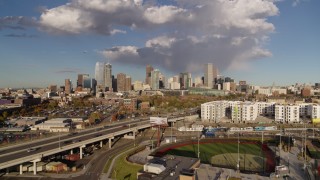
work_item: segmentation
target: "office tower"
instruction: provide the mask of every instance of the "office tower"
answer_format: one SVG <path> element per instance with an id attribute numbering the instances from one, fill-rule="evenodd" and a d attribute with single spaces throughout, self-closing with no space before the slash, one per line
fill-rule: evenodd
<path id="1" fill-rule="evenodd" d="M 95 78 L 97 85 L 97 86 L 101 87 L 105 87 L 104 82 L 104 73 L 105 63 L 101 62 L 97 62 L 95 66 Z"/>
<path id="2" fill-rule="evenodd" d="M 203 82 L 202 77 L 197 77 L 194 79 L 195 87 L 202 87 L 203 86 Z"/>
<path id="3" fill-rule="evenodd" d="M 166 83 L 166 78 L 161 72 L 159 75 L 159 89 L 166 89 L 168 86 L 167 81 Z"/>
<path id="4" fill-rule="evenodd" d="M 112 83 L 113 91 L 117 92 L 118 91 L 117 88 L 117 79 L 113 77 L 115 76 L 112 76 Z"/>
<path id="5" fill-rule="evenodd" d="M 180 73 L 180 79 L 181 89 L 189 89 L 187 88 L 192 87 L 192 84 L 191 73 L 186 72 L 184 73 Z"/>
<path id="6" fill-rule="evenodd" d="M 57 85 L 50 85 L 48 88 L 50 92 L 57 92 Z"/>
<path id="7" fill-rule="evenodd" d="M 143 90 L 143 83 L 140 81 L 135 81 L 133 84 L 133 88 L 136 92 L 137 91 Z"/>
<path id="8" fill-rule="evenodd" d="M 117 74 L 117 90 L 118 92 L 122 91 L 126 91 L 125 87 L 126 81 L 126 74 L 122 73 L 118 73 L 120 74 Z"/>
<path id="9" fill-rule="evenodd" d="M 71 83 L 70 79 L 65 79 L 65 93 L 67 94 L 71 94 L 72 90 L 72 81 Z"/>
<path id="10" fill-rule="evenodd" d="M 151 84 L 150 85 L 152 90 L 158 90 L 159 88 L 159 81 L 160 71 L 158 69 L 154 69 L 156 70 L 151 71 L 151 81 L 150 79 Z"/>
<path id="11" fill-rule="evenodd" d="M 130 76 L 126 76 L 125 85 L 125 91 L 131 91 L 131 77 Z"/>
<path id="12" fill-rule="evenodd" d="M 96 85 L 97 87 L 96 80 L 93 78 L 89 79 L 91 80 L 91 88 L 93 93 L 95 94 L 96 92 Z"/>
<path id="13" fill-rule="evenodd" d="M 78 74 L 77 84 L 77 88 L 78 87 L 84 88 L 90 88 L 88 84 L 90 84 L 89 80 L 90 78 L 89 79 L 89 74 Z M 85 87 L 85 83 L 86 83 L 86 87 Z"/>
<path id="14" fill-rule="evenodd" d="M 105 89 L 108 91 L 112 91 L 113 87 L 112 89 L 112 65 L 108 63 L 106 65 L 105 63 L 104 74 L 104 79 Z"/>
<path id="15" fill-rule="evenodd" d="M 151 72 L 154 70 L 152 66 L 151 65 L 147 65 L 146 68 L 146 78 L 145 83 L 151 86 Z"/>
<path id="16" fill-rule="evenodd" d="M 84 88 L 84 80 L 89 78 L 89 74 L 78 74 L 77 85 L 77 87 L 81 87 Z"/>
<path id="17" fill-rule="evenodd" d="M 83 88 L 90 88 L 91 90 L 92 86 L 92 78 L 89 77 L 89 75 L 84 75 L 83 78 Z"/>
<path id="18" fill-rule="evenodd" d="M 176 78 L 178 77 L 175 76 L 168 79 L 168 84 L 167 88 L 170 89 L 175 90 L 180 89 L 180 84 L 178 80 Z"/>
<path id="19" fill-rule="evenodd" d="M 212 87 L 213 89 L 213 67 L 212 63 L 207 63 L 209 64 L 205 64 L 205 69 L 204 82 L 204 86 L 205 86 L 211 89 Z"/>

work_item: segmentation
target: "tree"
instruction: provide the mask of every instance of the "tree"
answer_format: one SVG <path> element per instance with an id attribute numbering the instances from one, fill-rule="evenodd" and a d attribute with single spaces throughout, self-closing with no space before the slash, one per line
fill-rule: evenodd
<path id="1" fill-rule="evenodd" d="M 9 112 L 5 111 L 2 113 L 2 117 L 5 119 L 7 119 L 8 115 L 8 113 Z"/>
<path id="2" fill-rule="evenodd" d="M 89 123 L 90 125 L 95 123 L 97 118 L 98 119 L 100 120 L 102 116 L 101 115 L 100 113 L 94 112 L 92 114 L 91 112 L 89 119 Z"/>

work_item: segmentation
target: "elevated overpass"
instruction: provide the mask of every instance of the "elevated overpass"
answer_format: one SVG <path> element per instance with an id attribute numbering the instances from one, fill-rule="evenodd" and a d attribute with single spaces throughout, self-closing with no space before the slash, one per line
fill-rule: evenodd
<path id="1" fill-rule="evenodd" d="M 115 137 L 120 136 L 127 135 L 132 133 L 133 139 L 138 131 L 151 127 L 149 121 L 142 121 L 130 126 L 124 125 L 116 126 L 111 128 L 94 130 L 89 132 L 85 134 L 80 134 L 74 137 L 67 138 L 60 142 L 60 137 L 58 143 L 56 138 L 53 142 L 49 141 L 42 142 L 41 145 L 35 143 L 31 143 L 25 147 L 15 147 L 3 149 L 0 149 L 0 169 L 4 169 L 20 165 L 20 174 L 22 174 L 22 165 L 27 162 L 33 162 L 33 171 L 36 175 L 36 163 L 41 161 L 42 158 L 62 152 L 67 151 L 71 151 L 76 148 L 80 148 L 80 158 L 82 158 L 83 148 L 90 144 L 100 142 L 100 146 L 103 146 L 103 141 L 108 140 L 109 142 L 109 148 L 111 148 L 112 141 Z M 33 146 L 36 150 L 32 152 L 27 152 L 27 148 L 29 148 Z M 75 139 L 77 141 L 71 141 Z M 63 137 L 68 137 L 67 135 Z"/>

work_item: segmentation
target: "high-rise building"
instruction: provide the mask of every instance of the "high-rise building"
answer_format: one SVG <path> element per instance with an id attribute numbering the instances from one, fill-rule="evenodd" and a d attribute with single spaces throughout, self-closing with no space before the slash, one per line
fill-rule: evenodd
<path id="1" fill-rule="evenodd" d="M 166 89 L 168 86 L 166 81 L 166 77 L 161 73 L 159 75 L 159 89 Z"/>
<path id="2" fill-rule="evenodd" d="M 112 65 L 108 63 L 106 65 L 105 63 L 104 74 L 104 81 L 105 89 L 108 91 L 112 91 L 113 87 L 112 86 Z"/>
<path id="3" fill-rule="evenodd" d="M 95 78 L 96 82 L 99 87 L 105 87 L 104 82 L 104 73 L 105 63 L 103 62 L 97 62 L 95 66 Z"/>
<path id="4" fill-rule="evenodd" d="M 67 94 L 71 94 L 72 90 L 72 81 L 71 83 L 70 79 L 65 79 L 65 93 Z"/>
<path id="5" fill-rule="evenodd" d="M 77 87 L 81 87 L 84 88 L 84 80 L 89 78 L 89 74 L 78 74 L 77 85 Z"/>
<path id="6" fill-rule="evenodd" d="M 131 81 L 131 77 L 130 76 L 126 76 L 125 85 L 125 91 L 131 91 L 132 87 L 131 89 L 131 83 L 132 85 Z"/>
<path id="7" fill-rule="evenodd" d="M 187 88 L 192 87 L 192 82 L 191 73 L 186 72 L 184 73 L 180 73 L 180 84 L 182 89 L 189 89 Z"/>
<path id="8" fill-rule="evenodd" d="M 180 89 L 180 84 L 176 79 L 175 77 L 177 76 L 175 76 L 168 79 L 168 87 L 166 88 L 174 90 Z"/>
<path id="9" fill-rule="evenodd" d="M 126 74 L 122 73 L 118 73 L 120 74 L 117 74 L 117 90 L 118 92 L 122 91 L 126 91 Z"/>
<path id="10" fill-rule="evenodd" d="M 159 81 L 160 71 L 158 69 L 154 69 L 156 70 L 151 71 L 151 85 L 150 85 L 152 90 L 158 90 L 159 88 Z"/>
<path id="11" fill-rule="evenodd" d="M 194 80 L 194 86 L 197 87 L 202 87 L 203 86 L 203 82 L 202 77 L 196 77 Z"/>
<path id="12" fill-rule="evenodd" d="M 57 90 L 57 85 L 50 85 L 48 88 L 50 92 L 57 92 L 58 88 Z"/>
<path id="13" fill-rule="evenodd" d="M 145 83 L 151 86 L 151 72 L 154 70 L 152 66 L 151 65 L 147 65 L 146 68 L 146 78 Z"/>
<path id="14" fill-rule="evenodd" d="M 140 81 L 135 81 L 133 84 L 133 88 L 136 92 L 137 91 L 143 90 L 143 83 Z"/>
<path id="15" fill-rule="evenodd" d="M 207 63 L 209 64 L 205 64 L 205 69 L 204 82 L 204 86 L 205 86 L 211 89 L 212 88 L 213 88 L 213 64 L 211 63 Z"/>
<path id="16" fill-rule="evenodd" d="M 83 76 L 83 88 L 87 88 L 92 89 L 92 78 L 89 77 L 89 75 L 85 76 Z"/>

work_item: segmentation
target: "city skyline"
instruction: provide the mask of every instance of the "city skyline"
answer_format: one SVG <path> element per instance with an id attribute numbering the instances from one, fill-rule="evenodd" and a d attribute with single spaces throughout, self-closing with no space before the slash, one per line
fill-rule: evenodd
<path id="1" fill-rule="evenodd" d="M 317 22 L 319 2 L 314 0 L 306 1 L 248 1 L 244 0 L 223 2 L 217 1 L 159 1 L 155 2 L 135 0 L 129 1 L 90 1 L 82 0 L 53 2 L 46 0 L 36 0 L 26 3 L 21 3 L 17 0 L 8 1 L 0 0 L 0 88 L 47 87 L 51 84 L 63 85 L 65 79 L 71 79 L 74 85 L 78 74 L 88 74 L 94 78 L 95 62 L 100 61 L 113 64 L 112 71 L 114 75 L 123 72 L 132 77 L 132 83 L 136 80 L 145 81 L 145 70 L 147 63 L 159 70 L 168 77 L 184 72 L 192 72 L 192 77 L 203 76 L 203 65 L 210 62 L 219 69 L 222 75 L 232 77 L 237 80 L 246 80 L 249 84 L 262 85 L 270 85 L 274 82 L 278 85 L 288 85 L 296 83 L 314 83 L 319 81 L 319 61 L 320 53 L 318 44 L 319 38 L 320 26 Z M 101 22 L 101 17 L 106 17 L 105 21 Z M 125 11 L 129 13 L 119 17 Z"/>

